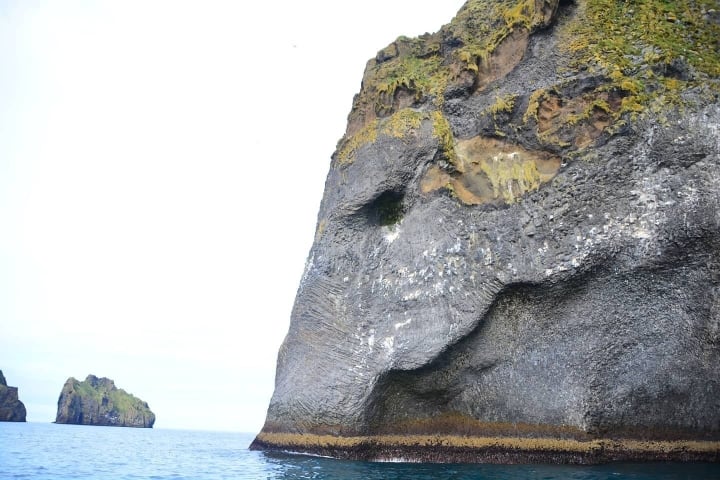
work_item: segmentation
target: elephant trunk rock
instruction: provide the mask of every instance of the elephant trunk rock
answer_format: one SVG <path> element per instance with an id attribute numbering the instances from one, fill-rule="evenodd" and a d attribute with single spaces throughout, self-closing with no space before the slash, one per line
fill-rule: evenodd
<path id="1" fill-rule="evenodd" d="M 279 353 L 275 388 L 265 425 L 251 447 L 311 452 L 347 458 L 446 461 L 591 463 L 614 460 L 720 460 L 720 130 L 720 25 L 705 13 L 713 2 L 644 2 L 528 0 L 470 0 L 441 31 L 414 39 L 399 38 L 368 62 L 360 92 L 354 99 L 346 133 L 333 157 L 320 210 L 317 233 L 295 301 L 289 332 Z"/>

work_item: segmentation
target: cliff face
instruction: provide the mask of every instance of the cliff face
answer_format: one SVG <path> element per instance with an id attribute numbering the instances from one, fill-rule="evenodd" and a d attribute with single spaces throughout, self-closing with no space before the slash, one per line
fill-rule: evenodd
<path id="1" fill-rule="evenodd" d="M 123 390 L 116 387 L 113 381 L 107 378 L 100 378 L 89 374 L 85 381 L 79 381 L 72 377 L 68 379 L 64 385 L 58 400 L 58 409 L 55 423 L 86 425 L 115 426 L 152 428 L 155 421 L 155 415 L 149 408 L 148 404 Z"/>
<path id="2" fill-rule="evenodd" d="M 11 422 L 26 422 L 26 410 L 24 405 L 18 398 L 18 387 L 9 387 L 4 376 L 0 369 L 0 421 Z"/>
<path id="3" fill-rule="evenodd" d="M 297 295 L 288 334 L 278 356 L 276 384 L 264 427 L 252 448 L 299 450 L 353 458 L 400 457 L 440 461 L 533 461 L 588 462 L 623 459 L 720 460 L 720 104 L 720 19 L 716 0 L 645 1 L 470 0 L 440 32 L 415 39 L 399 38 L 368 62 L 360 93 L 355 97 L 346 134 L 333 157 L 320 210 L 316 236 Z"/>

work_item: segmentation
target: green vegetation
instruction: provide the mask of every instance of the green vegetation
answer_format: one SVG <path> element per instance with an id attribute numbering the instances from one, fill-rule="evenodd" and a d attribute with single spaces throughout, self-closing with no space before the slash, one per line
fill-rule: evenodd
<path id="1" fill-rule="evenodd" d="M 515 105 L 515 102 L 518 96 L 514 94 L 508 94 L 501 97 L 500 96 L 496 97 L 496 102 L 489 109 L 495 118 L 498 114 L 505 113 L 511 113 Z"/>
<path id="2" fill-rule="evenodd" d="M 434 55 L 429 58 L 420 58 L 414 53 L 395 62 L 390 62 L 386 64 L 381 64 L 376 72 L 378 96 L 375 107 L 377 112 L 381 114 L 392 111 L 394 98 L 396 91 L 402 88 L 412 94 L 416 102 L 421 101 L 427 95 L 434 96 L 438 105 L 442 103 L 442 94 L 447 83 L 447 73 L 441 65 L 441 57 Z"/>
<path id="3" fill-rule="evenodd" d="M 389 117 L 405 108 L 440 109 L 444 102 L 444 93 L 452 82 L 464 82 L 461 78 L 465 73 L 477 77 L 483 74 L 480 67 L 488 63 L 498 46 L 516 30 L 531 31 L 545 24 L 548 19 L 547 12 L 536 9 L 536 0 L 469 0 L 451 23 L 435 34 L 427 34 L 417 38 L 399 37 L 394 43 L 382 50 L 366 70 L 361 91 L 355 100 L 350 122 L 353 127 L 340 146 L 337 159 L 340 166 L 352 162 L 356 151 L 361 145 L 375 141 L 378 125 L 373 123 L 378 119 Z M 406 126 L 393 123 L 385 133 L 401 138 L 407 130 Z M 449 51 L 443 52 L 443 48 L 448 48 L 448 38 L 453 44 Z M 448 158 L 452 158 L 451 148 L 445 148 Z M 404 117 L 393 119 L 394 123 L 409 118 Z M 555 4 L 551 2 L 539 2 L 544 6 Z M 447 140 L 447 134 L 438 137 Z M 449 147 L 448 141 L 442 144 Z"/>
<path id="4" fill-rule="evenodd" d="M 581 19 L 573 24 L 569 33 L 573 38 L 569 45 L 570 50 L 578 54 L 577 62 L 594 64 L 610 72 L 619 71 L 624 73 L 628 69 L 636 66 L 638 56 L 645 66 L 661 63 L 670 64 L 674 59 L 684 58 L 693 68 L 711 77 L 720 76 L 720 52 L 717 45 L 720 34 L 720 26 L 707 20 L 704 16 L 707 11 L 718 8 L 716 0 L 595 0 L 591 1 L 585 0 L 581 6 Z"/>
<path id="5" fill-rule="evenodd" d="M 478 73 L 481 68 L 488 66 L 490 57 L 496 49 L 510 34 L 519 29 L 531 31 L 545 24 L 545 16 L 543 12 L 536 9 L 537 2 L 533 0 L 501 0 L 496 2 L 482 1 L 470 1 L 460 11 L 448 29 L 458 38 L 462 40 L 463 45 L 456 53 L 457 58 L 464 63 L 467 69 Z"/>
<path id="6" fill-rule="evenodd" d="M 364 145 L 375 142 L 379 134 L 397 138 L 407 138 L 410 133 L 420 128 L 423 121 L 430 119 L 433 123 L 433 134 L 440 142 L 441 150 L 447 161 L 457 164 L 454 148 L 455 141 L 448 121 L 438 109 L 430 112 L 417 110 L 409 108 L 405 108 L 395 113 L 388 118 L 371 122 L 353 136 L 343 139 L 338 149 L 337 160 L 340 165 L 345 165 L 353 162 L 358 149 Z"/>
<path id="7" fill-rule="evenodd" d="M 98 405 L 102 405 L 103 399 L 107 399 L 107 405 L 110 411 L 119 413 L 144 410 L 147 408 L 143 401 L 121 389 L 117 389 L 109 380 L 108 383 L 100 383 L 96 388 L 88 381 L 79 381 L 72 378 L 72 388 L 80 397 L 94 400 Z"/>
<path id="8" fill-rule="evenodd" d="M 460 162 L 458 161 L 455 149 L 455 141 L 450 124 L 443 114 L 439 111 L 434 111 L 432 115 L 433 125 L 433 135 L 439 140 L 441 151 L 446 160 L 457 168 L 460 168 Z"/>
<path id="9" fill-rule="evenodd" d="M 523 122 L 527 123 L 531 118 L 537 121 L 540 102 L 541 102 L 546 94 L 547 93 L 545 89 L 540 89 L 533 92 L 530 96 L 527 109 L 523 117 Z"/>
<path id="10" fill-rule="evenodd" d="M 717 0 L 576 0 L 558 20 L 555 33 L 559 35 L 560 65 L 572 73 L 567 80 L 529 92 L 495 94 L 495 101 L 482 113 L 494 121 L 494 138 L 511 137 L 521 129 L 534 128 L 537 140 L 545 147 L 562 148 L 569 157 L 592 145 L 604 135 L 613 135 L 645 111 L 652 111 L 661 123 L 670 109 L 686 105 L 689 88 L 703 95 L 716 95 L 720 89 L 720 26 L 707 15 L 717 6 Z M 492 195 L 510 203 L 525 192 L 537 189 L 542 182 L 532 164 L 503 159 L 504 164 L 484 164 L 481 173 L 458 157 L 459 148 L 448 119 L 442 113 L 445 92 L 488 95 L 484 89 L 508 73 L 522 58 L 529 34 L 552 23 L 559 2 L 555 0 L 470 0 L 440 32 L 411 39 L 401 36 L 370 62 L 363 79 L 363 87 L 353 104 L 348 135 L 340 142 L 336 162 L 339 167 L 351 163 L 362 146 L 376 141 L 379 134 L 409 141 L 428 119 L 439 145 L 439 158 L 455 168 L 442 164 L 424 179 L 424 190 L 448 189 L 466 203 L 477 204 L 482 196 L 472 192 L 490 188 Z M 510 124 L 522 94 L 528 106 L 519 124 Z M 457 181 L 461 176 L 467 183 L 475 177 L 482 178 L 467 188 Z M 396 210 L 390 209 L 386 217 L 389 224 L 396 222 Z"/>
<path id="11" fill-rule="evenodd" d="M 374 142 L 377 137 L 378 125 L 378 121 L 374 120 L 352 136 L 348 138 L 343 139 L 338 150 L 337 160 L 340 165 L 348 164 L 352 162 L 358 149 L 363 145 Z"/>
<path id="12" fill-rule="evenodd" d="M 405 138 L 412 131 L 417 130 L 420 126 L 423 120 L 428 118 L 428 113 L 419 111 L 409 108 L 405 108 L 395 113 L 388 119 L 382 122 L 381 129 L 384 134 L 397 138 Z"/>
<path id="13" fill-rule="evenodd" d="M 368 100 L 374 99 L 374 106 L 377 114 L 391 113 L 395 92 L 402 88 L 411 93 L 418 103 L 428 97 L 432 98 L 434 105 L 440 107 L 444 101 L 443 93 L 448 84 L 464 69 L 478 74 L 483 65 L 487 66 L 493 51 L 513 32 L 520 29 L 531 31 L 545 24 L 546 12 L 536 10 L 536 0 L 469 0 L 451 23 L 438 34 L 428 35 L 413 39 L 401 37 L 395 41 L 396 50 L 385 55 L 393 57 L 372 66 L 366 74 L 364 93 Z M 453 53 L 449 63 L 441 58 L 441 40 L 445 35 L 459 40 L 461 44 Z"/>
<path id="14" fill-rule="evenodd" d="M 665 102 L 677 104 L 682 102 L 678 93 L 692 84 L 706 84 L 719 91 L 718 77 L 720 73 L 720 26 L 705 17 L 707 11 L 717 7 L 716 0 L 584 0 L 579 3 L 578 18 L 564 28 L 562 33 L 569 41 L 561 43 L 574 58 L 570 68 L 587 67 L 589 71 L 607 74 L 611 82 L 609 87 L 624 91 L 625 97 L 616 117 L 628 112 L 633 116 L 642 111 L 656 98 L 663 97 Z M 689 72 L 677 71 L 678 64 Z M 695 74 L 696 78 L 690 78 L 689 70 Z"/>
<path id="15" fill-rule="evenodd" d="M 484 161 L 479 164 L 482 171 L 487 176 L 492 186 L 495 198 L 501 198 L 508 203 L 513 203 L 520 196 L 530 191 L 537 190 L 542 182 L 535 162 L 531 160 L 518 159 L 519 156 L 511 154 L 512 155 L 500 155 L 493 161 Z"/>

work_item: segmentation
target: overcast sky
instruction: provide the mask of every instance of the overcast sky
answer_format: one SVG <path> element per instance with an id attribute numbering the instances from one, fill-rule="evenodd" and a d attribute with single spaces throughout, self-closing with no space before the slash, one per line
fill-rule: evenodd
<path id="1" fill-rule="evenodd" d="M 311 243 L 331 154 L 344 131 L 353 96 L 359 89 L 365 62 L 399 35 L 416 36 L 446 24 L 462 5 L 463 0 L 270 1 L 72 1 L 0 0 L 0 366 L 10 385 L 18 386 L 31 422 L 53 422 L 59 393 L 68 376 L 84 379 L 89 373 L 114 379 L 118 386 L 147 401 L 157 416 L 156 427 L 257 432 L 261 428 L 273 387 L 276 354 L 288 327 L 292 303 Z"/>

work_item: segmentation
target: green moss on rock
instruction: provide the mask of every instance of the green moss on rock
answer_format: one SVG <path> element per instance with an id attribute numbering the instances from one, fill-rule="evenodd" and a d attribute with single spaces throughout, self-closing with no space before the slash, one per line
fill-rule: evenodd
<path id="1" fill-rule="evenodd" d="M 90 425 L 138 427 L 151 428 L 155 421 L 155 415 L 149 408 L 147 403 L 121 389 L 117 388 L 112 380 L 104 377 L 100 378 L 89 374 L 85 381 L 79 381 L 72 377 L 67 380 L 58 399 L 58 409 L 55 423 Z"/>
<path id="2" fill-rule="evenodd" d="M 641 0 L 627 1 L 605 0 L 580 0 L 578 4 L 578 14 L 575 20 L 564 27 L 561 33 L 566 39 L 564 53 L 572 56 L 571 69 L 585 68 L 591 73 L 597 72 L 609 76 L 609 86 L 628 92 L 619 113 L 633 117 L 645 110 L 659 97 L 664 104 L 677 105 L 682 104 L 681 91 L 696 86 L 720 91 L 720 24 L 707 13 L 719 8 L 716 0 Z"/>
<path id="3" fill-rule="evenodd" d="M 391 117 L 394 113 L 409 107 L 426 110 L 441 109 L 445 101 L 445 93 L 450 86 L 457 84 L 478 85 L 478 78 L 486 74 L 482 67 L 488 63 L 498 47 L 515 32 L 521 31 L 527 33 L 548 25 L 557 6 L 557 0 L 504 0 L 500 1 L 470 0 L 462 8 L 453 22 L 434 34 L 426 34 L 414 39 L 400 37 L 369 61 L 364 74 L 362 91 L 355 97 L 345 137 L 340 143 L 338 155 L 339 164 L 345 164 L 359 145 L 374 140 L 367 133 L 367 127 L 380 118 Z"/>

